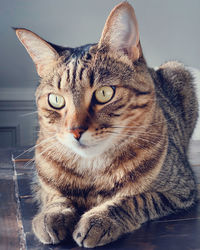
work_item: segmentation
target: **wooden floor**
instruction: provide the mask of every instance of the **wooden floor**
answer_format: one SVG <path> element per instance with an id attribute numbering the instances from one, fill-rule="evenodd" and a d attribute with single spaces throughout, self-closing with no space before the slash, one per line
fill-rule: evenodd
<path id="1" fill-rule="evenodd" d="M 43 245 L 35 238 L 31 229 L 31 221 L 37 210 L 36 204 L 34 204 L 31 194 L 30 187 L 31 181 L 34 174 L 34 167 L 33 163 L 27 163 L 27 159 L 32 158 L 32 153 L 27 153 L 17 158 L 15 162 L 11 161 L 22 152 L 22 149 L 1 149 L 0 152 L 0 250 L 14 250 L 18 249 L 25 250 L 39 250 L 62 249 L 81 249 L 71 240 L 55 246 L 50 245 L 48 246 Z M 98 249 L 115 249 L 152 250 L 200 250 L 200 202 L 189 211 L 170 216 L 144 224 L 140 229 L 133 233 L 127 235 L 115 242 L 106 246 L 97 248 Z M 189 154 L 191 163 L 197 178 L 198 185 L 200 185 L 200 141 L 192 143 L 191 149 Z"/>

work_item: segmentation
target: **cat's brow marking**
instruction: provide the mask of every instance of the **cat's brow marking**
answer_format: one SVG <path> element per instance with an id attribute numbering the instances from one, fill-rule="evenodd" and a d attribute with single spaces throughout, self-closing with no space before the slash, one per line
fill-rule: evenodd
<path id="1" fill-rule="evenodd" d="M 58 89 L 62 88 L 61 87 L 61 80 L 59 78 L 58 85 Z"/>
<path id="2" fill-rule="evenodd" d="M 79 78 L 80 82 L 82 79 L 83 72 L 85 69 L 85 67 L 82 67 L 79 74 Z"/>
<path id="3" fill-rule="evenodd" d="M 142 91 L 134 87 L 126 85 L 123 86 L 123 87 L 130 90 L 136 94 L 136 96 L 143 95 L 147 95 L 151 94 L 151 91 Z"/>
<path id="4" fill-rule="evenodd" d="M 92 88 L 94 84 L 94 71 L 91 71 L 89 78 L 90 80 L 90 87 Z"/>
<path id="5" fill-rule="evenodd" d="M 67 69 L 67 80 L 69 83 L 70 79 L 70 69 Z"/>

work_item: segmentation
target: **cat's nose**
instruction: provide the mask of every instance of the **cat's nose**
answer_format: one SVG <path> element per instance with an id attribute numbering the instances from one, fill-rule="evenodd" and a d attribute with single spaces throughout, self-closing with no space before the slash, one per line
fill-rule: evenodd
<path id="1" fill-rule="evenodd" d="M 86 128 L 72 128 L 68 130 L 70 131 L 69 132 L 72 134 L 73 134 L 74 138 L 77 140 L 79 140 L 82 134 L 85 132 Z"/>

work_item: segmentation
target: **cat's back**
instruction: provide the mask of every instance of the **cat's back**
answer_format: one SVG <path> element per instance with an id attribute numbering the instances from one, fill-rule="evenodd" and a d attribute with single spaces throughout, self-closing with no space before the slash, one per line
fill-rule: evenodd
<path id="1" fill-rule="evenodd" d="M 187 145 L 191 136 L 193 132 L 197 121 L 198 115 L 198 103 L 194 85 L 195 79 L 191 71 L 182 64 L 175 61 L 164 63 L 159 69 L 155 70 L 150 70 L 151 74 L 154 79 L 157 97 L 157 101 L 162 109 L 168 125 L 169 131 L 168 129 L 169 135 L 178 136 Z"/>

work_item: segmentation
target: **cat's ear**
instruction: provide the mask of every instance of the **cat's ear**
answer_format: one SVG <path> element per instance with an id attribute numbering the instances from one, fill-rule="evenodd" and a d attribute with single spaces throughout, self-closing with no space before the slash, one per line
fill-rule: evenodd
<path id="1" fill-rule="evenodd" d="M 51 64 L 55 63 L 59 56 L 55 49 L 48 43 L 40 37 L 31 31 L 26 29 L 17 29 L 16 27 L 15 31 L 17 36 L 28 52 L 36 66 L 37 71 L 40 77 L 44 76 L 46 71 Z"/>
<path id="2" fill-rule="evenodd" d="M 127 2 L 123 2 L 116 6 L 111 12 L 108 18 L 104 27 L 100 41 L 98 46 L 108 46 L 108 48 L 114 51 L 122 51 L 129 56 L 130 59 L 134 61 L 140 57 L 142 53 L 139 39 L 139 35 L 138 26 L 134 10 L 132 6 Z"/>

